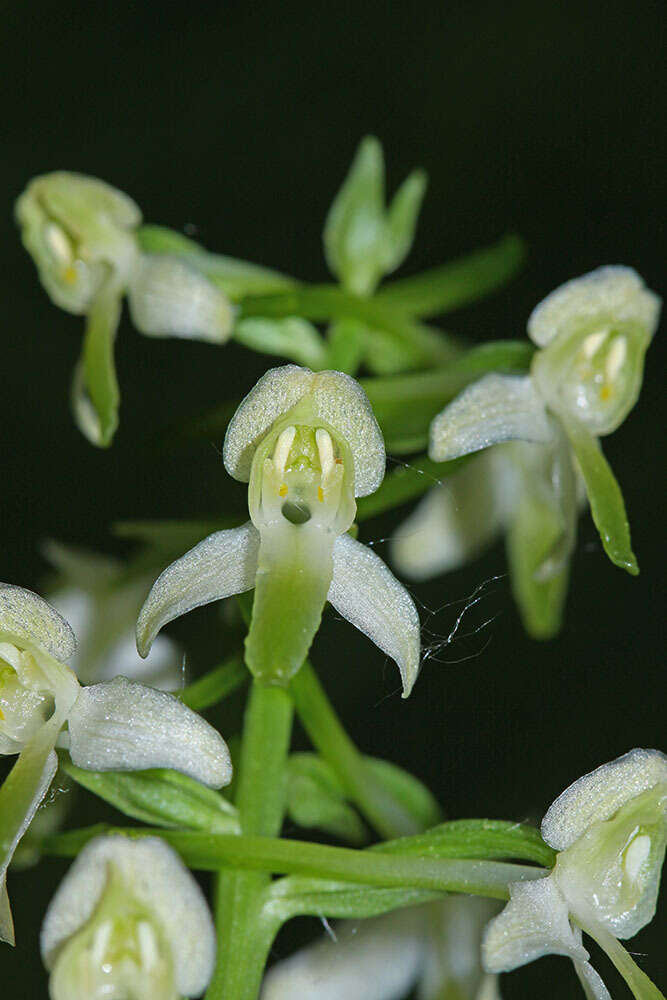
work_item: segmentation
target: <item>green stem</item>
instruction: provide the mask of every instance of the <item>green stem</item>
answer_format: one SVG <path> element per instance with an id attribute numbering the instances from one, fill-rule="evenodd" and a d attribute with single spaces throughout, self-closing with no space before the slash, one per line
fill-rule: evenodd
<path id="1" fill-rule="evenodd" d="M 417 857 L 395 853 L 387 846 L 358 850 L 263 836 L 241 836 L 165 830 L 160 828 L 104 828 L 105 833 L 120 833 L 131 836 L 159 836 L 182 855 L 190 867 L 200 870 L 219 870 L 224 866 L 236 877 L 235 866 L 243 867 L 245 876 L 262 879 L 263 887 L 269 882 L 267 873 L 297 875 L 381 888 L 412 888 L 443 892 L 462 892 L 502 899 L 509 898 L 509 883 L 546 877 L 550 871 L 544 868 L 496 861 L 439 857 Z M 68 834 L 50 836 L 46 842 L 50 853 L 73 857 L 81 848 L 81 839 L 68 841 Z M 100 828 L 93 827 L 90 834 L 99 836 Z M 230 971 L 229 967 L 224 970 L 226 979 Z"/>
<path id="2" fill-rule="evenodd" d="M 236 800 L 243 834 L 274 837 L 280 833 L 285 803 L 285 768 L 290 741 L 293 710 L 290 696 L 284 689 L 253 682 L 245 715 L 238 791 Z M 207 1000 L 254 1000 L 258 993 L 269 948 L 280 923 L 262 912 L 263 897 L 270 878 L 269 870 L 260 871 L 239 870 L 221 871 L 218 884 L 216 921 L 218 937 L 218 950 L 216 968 L 207 993 Z M 218 868 L 225 864 L 219 856 Z"/>
<path id="3" fill-rule="evenodd" d="M 191 709 L 200 712 L 220 701 L 231 694 L 245 683 L 250 677 L 241 657 L 232 657 L 191 684 L 180 690 L 174 692 L 175 696 Z"/>
<path id="4" fill-rule="evenodd" d="M 302 286 L 282 293 L 271 295 L 247 296 L 240 302 L 238 319 L 260 316 L 265 317 L 279 317 L 298 316 L 316 322 L 353 319 L 382 331 L 389 336 L 401 347 L 406 348 L 415 367 L 447 363 L 452 353 L 451 344 L 446 337 L 414 321 L 399 309 L 371 298 L 361 298 L 332 285 L 315 285 L 310 287 Z"/>
<path id="5" fill-rule="evenodd" d="M 310 663 L 306 661 L 291 682 L 290 689 L 298 715 L 312 742 L 335 772 L 346 793 L 381 836 L 389 838 L 420 832 L 420 824 L 380 784 L 367 766 L 363 756 L 346 733 Z"/>

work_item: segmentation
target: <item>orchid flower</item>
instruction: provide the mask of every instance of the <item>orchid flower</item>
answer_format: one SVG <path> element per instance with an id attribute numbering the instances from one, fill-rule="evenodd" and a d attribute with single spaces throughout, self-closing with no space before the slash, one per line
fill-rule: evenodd
<path id="1" fill-rule="evenodd" d="M 336 371 L 318 372 L 290 365 L 268 371 L 243 401 L 228 426 L 223 453 L 226 469 L 234 478 L 247 483 L 250 521 L 238 528 L 213 533 L 165 570 L 155 583 L 138 617 L 137 648 L 144 657 L 162 626 L 195 607 L 255 588 L 253 614 L 246 645 L 246 662 L 253 675 L 267 682 L 285 685 L 303 663 L 318 627 L 326 600 L 397 662 L 402 676 L 404 697 L 408 697 L 420 667 L 419 618 L 413 600 L 377 555 L 347 534 L 356 514 L 355 497 L 373 493 L 384 477 L 385 455 L 382 437 L 365 394 L 355 379 Z"/>
<path id="2" fill-rule="evenodd" d="M 604 949 L 628 983 L 637 1000 L 657 1000 L 662 996 L 616 940 L 630 938 L 651 921 L 655 912 L 661 870 L 667 842 L 667 757 L 658 751 L 636 749 L 578 779 L 560 795 L 545 814 L 541 830 L 544 840 L 560 853 L 549 878 L 510 885 L 511 900 L 487 928 L 483 944 L 483 963 L 488 972 L 509 971 L 549 953 L 571 957 L 588 1000 L 611 1000 L 598 973 L 590 966 L 589 955 L 582 943 L 582 929 Z"/>
<path id="3" fill-rule="evenodd" d="M 540 446 L 521 441 L 506 442 L 476 455 L 460 469 L 428 493 L 395 532 L 391 542 L 391 560 L 402 576 L 422 580 L 454 569 L 477 556 L 502 533 L 505 537 L 512 589 L 526 629 L 535 638 L 546 639 L 557 633 L 560 627 L 569 573 L 569 561 L 575 544 L 577 514 L 582 502 L 581 478 L 573 464 L 565 436 L 554 427 L 554 443 Z"/>
<path id="4" fill-rule="evenodd" d="M 510 440 L 530 441 L 535 449 L 549 449 L 552 455 L 561 454 L 552 473 L 554 497 L 559 501 L 563 529 L 536 573 L 547 579 L 557 571 L 572 540 L 571 526 L 575 518 L 576 490 L 559 482 L 563 476 L 571 483 L 575 474 L 566 467 L 573 462 L 581 474 L 594 519 L 609 559 L 632 574 L 638 573 L 621 492 L 596 439 L 615 430 L 629 413 L 640 393 L 645 352 L 657 327 L 661 300 L 645 287 L 640 277 L 630 267 L 604 267 L 566 283 L 548 296 L 529 316 L 528 333 L 540 349 L 534 355 L 530 376 L 489 374 L 467 388 L 434 419 L 431 426 L 429 454 L 434 461 L 446 461 Z M 570 463 L 561 455 L 564 436 L 571 454 Z"/>
<path id="5" fill-rule="evenodd" d="M 500 1000 L 496 975 L 483 973 L 480 962 L 481 937 L 485 925 L 497 910 L 496 904 L 482 898 L 453 896 L 431 904 L 409 908 L 359 922 L 348 921 L 335 925 L 332 934 L 273 966 L 265 978 L 260 1000 L 382 1000 L 400 1000 L 416 988 L 417 1000 Z"/>
<path id="6" fill-rule="evenodd" d="M 136 236 L 142 213 L 131 198 L 102 181 L 74 173 L 59 171 L 34 178 L 16 202 L 16 218 L 21 228 L 24 245 L 36 263 L 41 282 L 54 303 L 66 311 L 87 317 L 83 350 L 74 372 L 72 387 L 72 407 L 78 427 L 94 445 L 109 446 L 117 426 L 119 398 L 113 354 L 123 295 L 127 294 L 134 323 L 141 332 L 150 336 L 175 336 L 223 343 L 232 333 L 232 309 L 225 295 L 182 258 L 141 253 Z"/>
<path id="7" fill-rule="evenodd" d="M 88 684 L 112 679 L 119 674 L 161 690 L 174 691 L 183 685 L 183 650 L 167 636 L 159 636 L 153 645 L 150 657 L 144 661 L 137 655 L 135 636 L 136 617 L 151 579 L 144 573 L 130 573 L 122 563 L 112 557 L 76 549 L 50 541 L 44 548 L 44 555 L 59 573 L 51 583 L 47 595 L 50 602 L 71 625 L 77 637 L 77 649 L 69 662 L 81 683 Z"/>
<path id="8" fill-rule="evenodd" d="M 231 780 L 231 762 L 225 741 L 210 725 L 170 695 L 120 677 L 82 689 L 73 671 L 63 662 L 73 656 L 77 645 L 73 630 L 60 614 L 39 596 L 15 585 L 1 584 L 0 589 L 0 754 L 20 754 L 0 791 L 0 940 L 14 942 L 13 926 L 6 888 L 6 873 L 14 851 L 47 792 L 57 768 L 56 742 L 67 746 L 74 765 L 93 770 L 138 770 L 159 767 L 176 769 L 212 787 L 220 787 Z"/>
<path id="9" fill-rule="evenodd" d="M 86 845 L 70 868 L 48 908 L 41 931 L 41 953 L 50 974 L 49 992 L 52 1000 L 79 1000 L 83 997 L 132 998 L 136 1000 L 171 1000 L 199 996 L 206 988 L 213 972 L 216 948 L 215 931 L 209 909 L 199 886 L 178 855 L 159 838 L 143 838 L 135 840 L 116 835 L 97 838 Z"/>

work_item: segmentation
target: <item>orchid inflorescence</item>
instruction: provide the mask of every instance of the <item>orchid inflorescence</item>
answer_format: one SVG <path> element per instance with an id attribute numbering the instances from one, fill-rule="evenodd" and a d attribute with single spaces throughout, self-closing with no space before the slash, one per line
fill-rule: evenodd
<path id="1" fill-rule="evenodd" d="M 404 699 L 410 696 L 422 663 L 419 611 L 409 591 L 358 533 L 357 521 L 427 493 L 391 537 L 390 562 L 405 578 L 422 579 L 454 570 L 504 533 L 514 597 L 527 632 L 539 639 L 560 629 L 579 516 L 587 505 L 612 563 L 637 574 L 622 494 L 597 440 L 620 426 L 639 397 L 646 351 L 658 324 L 660 302 L 631 267 L 603 267 L 564 284 L 537 306 L 527 321 L 530 343 L 504 341 L 469 349 L 425 320 L 501 286 L 521 264 L 522 245 L 515 237 L 423 275 L 382 284 L 410 252 L 427 181 L 415 170 L 386 206 L 382 148 L 371 138 L 364 140 L 325 222 L 324 255 L 339 284 L 312 287 L 264 267 L 216 254 L 163 227 L 144 225 L 135 201 L 100 180 L 62 171 L 33 179 L 17 202 L 16 216 L 44 287 L 56 306 L 87 318 L 83 347 L 73 375 L 72 406 L 78 428 L 96 446 L 109 447 L 118 424 L 120 396 L 112 355 L 124 297 L 135 327 L 145 335 L 238 344 L 291 362 L 268 369 L 225 422 L 223 461 L 228 475 L 247 485 L 248 520 L 138 524 L 126 532 L 143 544 L 128 562 L 50 541 L 43 550 L 55 573 L 44 583 L 48 601 L 21 586 L 0 584 L 0 753 L 19 756 L 0 790 L 0 937 L 14 943 L 6 871 L 50 854 L 75 858 L 43 918 L 41 949 L 53 1000 L 220 998 L 227 1000 L 399 1000 L 413 989 L 421 1000 L 494 1000 L 502 994 L 502 974 L 550 953 L 569 957 L 588 1000 L 610 996 L 584 945 L 584 934 L 603 948 L 638 1000 L 663 996 L 620 944 L 653 919 L 667 840 L 667 758 L 657 750 L 635 749 L 575 781 L 549 808 L 540 828 L 497 820 L 443 820 L 441 806 L 419 780 L 391 763 L 364 756 L 346 735 L 308 659 L 328 603 L 398 666 Z M 243 650 L 188 686 L 184 648 L 160 630 L 193 609 L 236 596 L 247 626 Z M 61 831 L 60 787 L 85 787 L 140 825 Z M 330 935 L 263 970 L 282 923 L 300 914 L 322 918 Z M 251 685 L 239 750 L 199 715 L 248 681 Z M 415 488 L 386 470 L 385 446 L 401 455 L 429 446 L 414 467 L 435 472 Z M 350 845 L 345 849 L 279 837 L 286 814 L 293 823 Z M 294 709 L 316 752 L 289 754 Z M 189 868 L 216 873 L 214 916 Z"/>

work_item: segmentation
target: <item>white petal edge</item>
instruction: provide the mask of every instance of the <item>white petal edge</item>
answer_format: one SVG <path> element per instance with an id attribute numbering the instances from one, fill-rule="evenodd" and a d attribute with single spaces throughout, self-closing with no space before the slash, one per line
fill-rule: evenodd
<path id="1" fill-rule="evenodd" d="M 587 1000 L 612 1000 L 611 996 L 604 983 L 601 977 L 589 962 L 574 962 L 575 971 L 580 981 Z"/>
<path id="2" fill-rule="evenodd" d="M 569 957 L 576 961 L 585 962 L 590 957 L 570 925 L 567 903 L 552 878 L 510 884 L 510 900 L 501 913 L 490 922 L 483 937 L 482 948 L 482 958 L 484 969 L 488 972 L 507 972 L 549 954 L 557 954 Z"/>
<path id="3" fill-rule="evenodd" d="M 426 494 L 406 520 L 401 523 L 391 538 L 390 559 L 400 574 L 415 580 L 423 580 L 457 568 L 482 551 L 495 537 L 502 527 L 505 513 L 495 476 L 495 453 L 489 452 L 479 456 Z"/>
<path id="4" fill-rule="evenodd" d="M 259 533 L 250 521 L 238 528 L 223 530 L 210 535 L 165 569 L 155 582 L 139 614 L 137 624 L 137 648 L 141 657 L 146 657 L 157 634 L 164 625 L 197 607 L 252 589 L 255 581 L 259 546 Z"/>
<path id="5" fill-rule="evenodd" d="M 60 885 L 49 906 L 42 927 L 40 939 L 41 953 L 47 969 L 51 970 L 63 945 L 90 919 L 105 888 L 109 866 L 113 865 L 135 898 L 155 914 L 171 946 L 176 982 L 180 994 L 190 997 L 198 996 L 205 990 L 213 971 L 216 947 L 215 932 L 207 904 L 196 881 L 175 852 L 157 837 L 132 840 L 119 835 L 93 839 L 80 853 Z"/>
<path id="6" fill-rule="evenodd" d="M 223 448 L 224 463 L 229 474 L 240 481 L 248 482 L 254 452 L 273 424 L 306 396 L 310 397 L 314 415 L 327 423 L 345 439 L 353 456 L 356 496 L 368 495 L 378 488 L 384 476 L 386 460 L 383 438 L 366 394 L 358 382 L 350 376 L 336 371 L 314 372 L 294 365 L 287 365 L 267 371 L 239 406 L 228 427 Z"/>
<path id="7" fill-rule="evenodd" d="M 557 851 L 565 850 L 581 837 L 593 823 L 610 818 L 628 801 L 662 782 L 667 782 L 667 756 L 657 750 L 636 748 L 613 761 L 602 765 L 574 782 L 552 804 L 544 817 L 541 827 L 542 838 Z"/>
<path id="8" fill-rule="evenodd" d="M 168 255 L 143 255 L 136 264 L 128 293 L 128 303 L 133 323 L 142 334 L 154 337 L 176 337 L 222 344 L 230 338 L 233 327 L 233 309 L 225 295 L 203 275 L 179 259 Z"/>
<path id="9" fill-rule="evenodd" d="M 536 306 L 528 319 L 528 334 L 538 346 L 543 347 L 562 331 L 571 325 L 594 317 L 598 314 L 609 317 L 618 322 L 635 321 L 645 328 L 650 339 L 657 326 L 661 305 L 661 299 L 645 287 L 644 282 L 634 269 L 620 265 L 608 265 L 571 280 L 558 287 Z"/>
<path id="10" fill-rule="evenodd" d="M 77 644 L 75 635 L 67 621 L 49 604 L 33 592 L 15 585 L 0 583 L 0 640 L 9 641 L 21 647 L 33 645 L 59 661 L 66 661 L 75 653 Z"/>
<path id="11" fill-rule="evenodd" d="M 339 613 L 372 640 L 381 650 L 394 659 L 399 668 L 403 684 L 403 697 L 408 698 L 419 672 L 420 660 L 420 624 L 417 609 L 410 595 L 385 564 L 372 550 L 345 534 L 336 539 L 333 550 L 333 576 L 327 599 Z"/>
<path id="12" fill-rule="evenodd" d="M 217 731 L 198 715 L 173 696 L 122 677 L 83 688 L 69 715 L 70 754 L 74 765 L 92 770 L 142 770 L 152 768 L 170 768 L 181 772 L 211 787 L 217 788 L 229 783 L 232 775 L 231 761 L 226 743 Z"/>
<path id="13" fill-rule="evenodd" d="M 423 925 L 415 909 L 360 921 L 348 921 L 334 926 L 332 938 L 323 939 L 275 965 L 265 977 L 260 1000 L 389 1000 L 399 1000 L 406 995 L 417 978 L 423 957 L 424 942 Z"/>
<path id="14" fill-rule="evenodd" d="M 535 442 L 552 441 L 553 433 L 543 402 L 536 392 L 531 377 L 489 374 L 467 388 L 435 417 L 430 426 L 429 457 L 435 461 L 448 461 L 507 440 L 523 440 Z"/>

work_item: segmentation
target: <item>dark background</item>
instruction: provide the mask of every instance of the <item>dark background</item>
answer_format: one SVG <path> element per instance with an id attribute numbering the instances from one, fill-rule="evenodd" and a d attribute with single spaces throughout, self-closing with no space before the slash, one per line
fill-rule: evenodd
<path id="1" fill-rule="evenodd" d="M 244 509 L 244 490 L 225 475 L 215 439 L 172 454 L 151 445 L 154 430 L 247 390 L 272 361 L 233 346 L 217 347 L 142 339 L 124 318 L 116 350 L 123 397 L 120 432 L 111 451 L 89 447 L 71 423 L 66 396 L 83 324 L 49 304 L 12 223 L 12 203 L 30 176 L 61 167 L 100 176 L 135 197 L 148 221 L 193 227 L 208 247 L 264 263 L 313 281 L 327 280 L 320 242 L 322 221 L 361 136 L 372 131 L 384 142 L 391 188 L 416 164 L 427 168 L 431 184 L 407 273 L 492 241 L 510 228 L 524 234 L 531 251 L 525 272 L 504 293 L 447 318 L 447 326 L 475 341 L 523 334 L 528 311 L 553 287 L 604 262 L 634 265 L 652 288 L 664 291 L 661 211 L 665 202 L 665 143 L 660 96 L 664 89 L 664 15 L 659 2 L 448 3 L 419 1 L 407 4 L 237 3 L 160 5 L 25 3 L 3 9 L 4 73 L 0 293 L 3 306 L 0 414 L 2 540 L 0 578 L 35 588 L 44 570 L 36 546 L 46 536 L 112 549 L 108 523 L 122 517 L 188 516 Z M 336 705 L 363 749 L 410 767 L 430 784 L 453 819 L 470 815 L 538 820 L 554 797 L 577 776 L 635 746 L 664 746 L 665 690 L 660 648 L 663 492 L 659 486 L 664 415 L 662 331 L 649 352 L 643 394 L 630 418 L 603 446 L 623 487 L 642 575 L 633 580 L 606 561 L 589 517 L 582 519 L 565 627 L 560 639 L 543 646 L 525 638 L 512 606 L 507 577 L 494 582 L 463 633 L 498 614 L 491 626 L 468 638 L 456 638 L 436 662 L 429 660 L 409 702 L 400 701 L 396 671 L 358 632 L 328 615 L 313 656 Z M 19 945 L 0 954 L 0 978 L 15 1000 L 46 994 L 36 941 L 43 908 L 66 866 L 49 860 L 36 871 L 10 876 Z M 562 997 L 578 990 L 569 963 L 552 957 L 502 979 L 503 997 Z M 460 600 L 506 567 L 500 546 L 467 570 L 414 591 L 429 609 Z M 227 641 L 214 614 L 197 611 L 175 629 L 194 640 L 191 663 L 198 672 L 216 662 Z M 647 973 L 661 981 L 665 906 L 630 946 Z M 463 604 L 454 604 L 429 621 L 429 628 L 446 637 Z M 364 524 L 361 539 L 381 541 L 398 517 Z M 230 733 L 242 705 L 237 698 L 218 717 Z M 278 941 L 277 953 L 315 925 L 304 922 Z M 615 996 L 623 996 L 605 958 L 598 963 Z"/>

